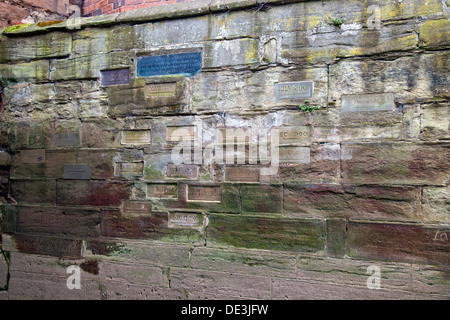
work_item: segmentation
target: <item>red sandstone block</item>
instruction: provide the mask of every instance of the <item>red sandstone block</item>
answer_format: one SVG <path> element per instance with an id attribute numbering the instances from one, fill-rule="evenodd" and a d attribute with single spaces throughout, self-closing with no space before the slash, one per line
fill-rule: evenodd
<path id="1" fill-rule="evenodd" d="M 55 201 L 55 180 L 13 180 L 11 183 L 11 195 L 17 202 L 22 203 L 42 203 L 53 204 Z"/>
<path id="2" fill-rule="evenodd" d="M 179 242 L 198 243 L 204 241 L 202 222 L 202 218 L 201 214 L 189 213 L 185 213 L 197 217 L 199 226 L 188 228 L 175 228 L 169 226 L 169 216 L 167 212 L 153 212 L 150 214 L 123 214 L 118 211 L 110 210 L 102 210 L 101 217 L 100 231 L 102 236 L 111 237 L 117 237 L 135 239 L 148 239 L 173 242 Z"/>
<path id="3" fill-rule="evenodd" d="M 74 239 L 62 238 L 46 236 L 42 236 L 19 234 L 12 236 L 16 243 L 19 252 L 24 253 L 48 255 L 52 256 L 69 258 L 77 258 L 81 256 L 81 249 L 82 241 Z"/>
<path id="4" fill-rule="evenodd" d="M 388 261 L 415 263 L 440 264 L 446 265 L 450 265 L 450 226 L 446 225 L 438 226 L 417 225 L 413 224 L 384 223 L 348 221 L 348 254 L 352 257 L 383 260 Z"/>
<path id="5" fill-rule="evenodd" d="M 130 199 L 132 183 L 128 182 L 93 181 L 69 180 L 58 180 L 56 188 L 56 201 L 58 205 L 95 206 L 120 206 L 123 199 Z"/>
<path id="6" fill-rule="evenodd" d="M 61 235 L 82 236 L 98 236 L 98 226 L 100 222 L 98 210 L 91 209 L 45 206 L 47 207 L 37 206 L 20 206 L 16 212 L 17 216 L 16 220 L 17 222 L 16 231 L 20 233 L 30 233 L 37 234 L 41 233 L 63 236 Z"/>

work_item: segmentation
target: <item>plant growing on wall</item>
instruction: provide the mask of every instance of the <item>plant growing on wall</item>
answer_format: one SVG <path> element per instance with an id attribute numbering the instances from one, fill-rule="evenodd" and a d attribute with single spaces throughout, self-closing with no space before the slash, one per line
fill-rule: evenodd
<path id="1" fill-rule="evenodd" d="M 299 105 L 299 109 L 302 111 L 311 112 L 315 110 L 320 110 L 321 108 L 322 107 L 318 105 L 316 106 L 310 106 L 309 104 L 309 100 L 305 100 L 304 103 L 304 104 Z"/>
<path id="2" fill-rule="evenodd" d="M 343 20 L 339 18 L 334 18 L 331 20 L 331 24 L 340 28 L 343 23 Z"/>

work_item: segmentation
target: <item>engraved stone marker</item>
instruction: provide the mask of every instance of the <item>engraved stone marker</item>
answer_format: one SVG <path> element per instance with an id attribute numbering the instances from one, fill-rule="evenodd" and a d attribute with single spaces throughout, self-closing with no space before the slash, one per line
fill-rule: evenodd
<path id="1" fill-rule="evenodd" d="M 166 177 L 176 179 L 176 178 L 185 179 L 197 179 L 198 175 L 198 167 L 194 165 L 180 165 L 168 164 L 166 168 Z"/>
<path id="2" fill-rule="evenodd" d="M 177 185 L 175 184 L 148 184 L 147 187 L 147 198 L 151 198 L 170 199 L 176 199 L 177 197 Z"/>
<path id="3" fill-rule="evenodd" d="M 102 86 L 106 86 L 124 84 L 128 84 L 129 82 L 129 68 L 124 68 L 126 69 L 108 70 L 101 71 L 101 84 Z"/>
<path id="4" fill-rule="evenodd" d="M 75 132 L 77 133 L 68 133 L 54 134 L 52 138 L 52 145 L 55 147 L 63 147 L 78 146 L 79 144 L 79 133 Z"/>
<path id="5" fill-rule="evenodd" d="M 179 53 L 155 56 L 139 57 L 137 61 L 137 77 L 163 76 L 168 75 L 186 75 L 184 76 L 192 77 L 201 71 L 201 52 L 192 52 L 190 53 Z"/>
<path id="6" fill-rule="evenodd" d="M 129 177 L 142 176 L 143 174 L 144 163 L 142 162 L 130 162 L 126 163 L 124 162 L 122 163 L 115 163 L 115 176 L 120 177 Z"/>
<path id="7" fill-rule="evenodd" d="M 178 85 L 174 82 L 170 83 L 162 83 L 148 84 L 147 86 L 146 95 L 149 96 L 168 96 L 172 96 L 176 95 L 177 86 Z"/>
<path id="8" fill-rule="evenodd" d="M 151 131 L 149 130 L 125 130 L 127 131 L 122 131 L 122 135 L 121 144 L 131 144 L 135 145 L 142 144 L 150 144 L 151 142 Z"/>
<path id="9" fill-rule="evenodd" d="M 187 200 L 190 201 L 214 202 L 220 202 L 221 200 L 221 187 L 219 186 L 197 186 L 189 185 L 191 186 L 187 186 L 188 190 L 188 196 Z"/>
<path id="10" fill-rule="evenodd" d="M 170 126 L 172 127 L 167 127 L 166 134 L 166 141 L 169 142 L 178 142 L 184 139 L 193 140 L 195 140 L 195 127 L 193 126 Z"/>
<path id="11" fill-rule="evenodd" d="M 46 156 L 45 149 L 37 149 L 35 150 L 22 150 L 20 151 L 21 163 L 26 164 L 38 164 L 45 163 L 46 161 L 45 154 Z"/>
<path id="12" fill-rule="evenodd" d="M 278 130 L 272 130 L 272 138 L 277 138 L 278 136 L 279 145 L 294 144 L 309 144 L 311 141 L 311 131 L 310 126 L 294 126 L 290 127 L 285 127 L 275 128 Z"/>
<path id="13" fill-rule="evenodd" d="M 77 180 L 75 179 L 82 180 L 89 180 L 90 178 L 90 165 L 72 165 L 68 164 L 70 165 L 64 165 L 64 170 L 63 177 L 64 179 Z"/>
<path id="14" fill-rule="evenodd" d="M 312 98 L 314 89 L 314 81 L 302 81 L 298 82 L 275 83 L 275 96 L 276 100 L 297 99 L 305 99 Z"/>
<path id="15" fill-rule="evenodd" d="M 310 162 L 310 148 L 308 147 L 280 147 L 279 150 L 279 158 L 280 164 L 309 164 Z"/>
<path id="16" fill-rule="evenodd" d="M 200 217 L 199 219 L 199 214 L 191 213 L 169 213 L 168 218 L 168 227 L 171 228 L 198 228 L 202 226 L 201 221 Z"/>
<path id="17" fill-rule="evenodd" d="M 225 180 L 231 182 L 259 182 L 260 171 L 259 168 L 245 167 L 226 167 L 225 170 Z"/>
<path id="18" fill-rule="evenodd" d="M 395 109 L 394 97 L 392 93 L 383 93 L 381 94 L 369 94 L 347 95 L 342 95 L 342 111 L 345 112 L 374 111 L 394 111 Z"/>
<path id="19" fill-rule="evenodd" d="M 125 200 L 122 204 L 122 211 L 123 213 L 132 214 L 150 214 L 151 212 L 151 204 L 150 202 L 138 201 L 129 200 Z"/>

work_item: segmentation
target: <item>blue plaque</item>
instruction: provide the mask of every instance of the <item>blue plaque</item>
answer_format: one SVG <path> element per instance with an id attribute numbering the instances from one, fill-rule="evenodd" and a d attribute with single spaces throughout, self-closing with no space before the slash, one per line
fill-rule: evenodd
<path id="1" fill-rule="evenodd" d="M 201 71 L 201 52 L 194 52 L 190 53 L 182 53 L 153 56 L 139 57 L 137 61 L 137 76 L 140 77 L 161 76 L 172 75 L 184 75 L 190 77 L 192 77 Z"/>

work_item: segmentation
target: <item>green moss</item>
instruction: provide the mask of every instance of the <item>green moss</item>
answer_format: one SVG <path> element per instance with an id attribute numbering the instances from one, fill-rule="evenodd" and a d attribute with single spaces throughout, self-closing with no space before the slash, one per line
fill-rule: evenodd
<path id="1" fill-rule="evenodd" d="M 162 172 L 156 168 L 155 168 L 152 166 L 148 167 L 145 167 L 144 170 L 144 178 L 147 180 L 163 180 L 164 178 Z"/>
<path id="2" fill-rule="evenodd" d="M 17 24 L 19 25 L 14 25 L 6 28 L 4 31 L 5 33 L 9 33 L 18 31 L 30 26 L 31 25 L 33 24 Z"/>

